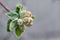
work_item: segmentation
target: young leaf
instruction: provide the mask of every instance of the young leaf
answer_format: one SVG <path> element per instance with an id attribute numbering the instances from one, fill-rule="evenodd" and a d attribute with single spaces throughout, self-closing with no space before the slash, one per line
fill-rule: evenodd
<path id="1" fill-rule="evenodd" d="M 9 26 L 11 21 L 13 20 L 9 19 L 7 23 L 7 32 L 10 32 Z"/>
<path id="2" fill-rule="evenodd" d="M 21 4 L 17 4 L 16 7 L 16 11 L 18 14 L 20 10 L 21 11 L 23 7 Z"/>
<path id="3" fill-rule="evenodd" d="M 15 21 L 11 21 L 11 22 L 9 26 L 10 31 L 14 30 L 16 27 L 17 23 L 16 19 Z"/>
<path id="4" fill-rule="evenodd" d="M 20 8 L 17 7 L 16 10 L 17 14 L 18 12 L 19 14 Z"/>
<path id="5" fill-rule="evenodd" d="M 35 16 L 32 15 L 31 18 L 34 19 L 35 19 Z"/>
<path id="6" fill-rule="evenodd" d="M 15 33 L 17 37 L 21 36 L 24 31 L 22 27 L 21 25 L 21 27 L 19 26 L 15 29 Z"/>
<path id="7" fill-rule="evenodd" d="M 10 18 L 13 19 L 18 18 L 18 14 L 16 12 L 12 11 L 10 13 L 9 11 L 6 15 Z"/>

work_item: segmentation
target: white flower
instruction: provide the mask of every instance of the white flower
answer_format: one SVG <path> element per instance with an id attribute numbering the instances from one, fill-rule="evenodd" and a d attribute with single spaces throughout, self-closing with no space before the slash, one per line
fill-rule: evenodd
<path id="1" fill-rule="evenodd" d="M 18 19 L 17 21 L 19 25 L 22 25 L 23 24 L 23 20 L 22 19 Z"/>

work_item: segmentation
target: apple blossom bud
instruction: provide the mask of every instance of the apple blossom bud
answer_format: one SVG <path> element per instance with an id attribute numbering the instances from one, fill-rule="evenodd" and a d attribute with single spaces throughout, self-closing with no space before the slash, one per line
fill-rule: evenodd
<path id="1" fill-rule="evenodd" d="M 29 17 L 25 17 L 24 20 L 24 22 L 29 23 L 30 21 Z"/>
<path id="2" fill-rule="evenodd" d="M 26 12 L 28 13 L 27 16 L 30 17 L 32 16 L 32 13 L 29 11 Z"/>
<path id="3" fill-rule="evenodd" d="M 23 20 L 22 19 L 18 19 L 17 21 L 19 25 L 22 25 L 23 24 Z"/>
<path id="4" fill-rule="evenodd" d="M 33 25 L 33 21 L 32 23 L 29 23 L 29 26 L 32 26 Z"/>
<path id="5" fill-rule="evenodd" d="M 30 22 L 33 22 L 33 19 L 30 17 L 29 16 Z"/>
<path id="6" fill-rule="evenodd" d="M 24 22 L 28 24 L 29 23 L 33 22 L 33 19 L 30 17 L 25 17 L 24 20 Z"/>
<path id="7" fill-rule="evenodd" d="M 22 10 L 21 13 L 25 15 L 27 14 L 27 11 L 26 10 Z"/>
<path id="8" fill-rule="evenodd" d="M 30 11 L 24 10 L 20 12 L 23 14 L 25 15 L 23 16 L 31 17 L 32 15 L 32 13 Z"/>
<path id="9" fill-rule="evenodd" d="M 30 23 L 25 25 L 29 27 L 33 25 L 33 22 Z"/>

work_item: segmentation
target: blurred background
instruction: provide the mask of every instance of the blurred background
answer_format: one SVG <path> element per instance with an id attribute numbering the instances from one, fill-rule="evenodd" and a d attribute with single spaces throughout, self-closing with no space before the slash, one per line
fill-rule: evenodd
<path id="1" fill-rule="evenodd" d="M 26 8 L 28 10 L 32 12 L 32 14 L 36 16 L 36 18 L 35 18 L 33 26 L 29 28 L 30 27 L 27 27 L 25 32 L 23 34 L 21 38 L 19 39 L 16 38 L 13 32 L 10 32 L 10 33 L 6 31 L 7 26 L 6 28 L 8 18 L 5 14 L 8 12 L 0 5 L 0 40 L 60 40 L 60 0 L 2 0 L 5 4 L 7 6 L 13 10 L 15 9 L 16 5 L 16 4 L 20 3 L 24 5 Z"/>

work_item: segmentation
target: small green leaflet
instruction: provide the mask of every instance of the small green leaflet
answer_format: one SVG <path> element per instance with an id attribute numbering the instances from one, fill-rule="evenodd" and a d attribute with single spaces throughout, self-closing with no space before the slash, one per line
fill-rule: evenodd
<path id="1" fill-rule="evenodd" d="M 17 37 L 21 36 L 25 29 L 23 29 L 23 26 L 18 26 L 15 30 L 16 35 Z"/>
<path id="2" fill-rule="evenodd" d="M 16 5 L 16 11 L 19 15 L 19 13 L 23 8 L 24 7 L 20 4 Z"/>
<path id="3" fill-rule="evenodd" d="M 18 13 L 17 13 L 13 11 L 9 12 L 6 14 L 10 19 L 13 19 L 18 18 Z"/>
<path id="4" fill-rule="evenodd" d="M 11 21 L 13 20 L 9 19 L 7 23 L 7 32 L 10 32 L 9 26 Z"/>
<path id="5" fill-rule="evenodd" d="M 31 18 L 34 19 L 35 19 L 35 16 L 32 15 Z"/>
<path id="6" fill-rule="evenodd" d="M 20 16 L 20 12 L 23 8 L 24 7 L 20 4 L 16 5 L 16 13 L 18 13 L 18 18 L 22 17 Z"/>
<path id="7" fill-rule="evenodd" d="M 11 22 L 9 26 L 10 31 L 14 30 L 16 27 L 17 23 L 16 19 L 15 21 L 11 21 Z"/>
<path id="8" fill-rule="evenodd" d="M 23 7 L 22 4 L 17 4 L 16 7 L 18 7 L 21 11 Z"/>

